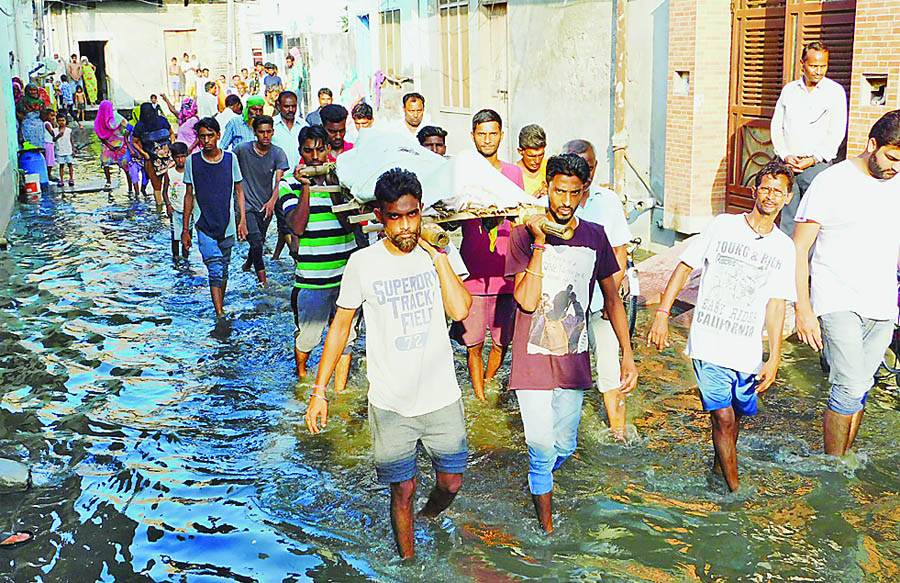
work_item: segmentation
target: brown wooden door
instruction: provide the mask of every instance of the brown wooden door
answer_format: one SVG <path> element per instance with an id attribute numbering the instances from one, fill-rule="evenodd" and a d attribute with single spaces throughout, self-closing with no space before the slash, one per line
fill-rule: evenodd
<path id="1" fill-rule="evenodd" d="M 783 85 L 799 77 L 802 46 L 813 41 L 823 41 L 830 48 L 828 76 L 844 86 L 849 96 L 856 0 L 734 0 L 733 14 L 729 124 L 728 180 L 726 195 L 726 212 L 740 212 L 752 207 L 749 184 L 761 168 L 774 157 L 769 128 L 775 105 Z"/>

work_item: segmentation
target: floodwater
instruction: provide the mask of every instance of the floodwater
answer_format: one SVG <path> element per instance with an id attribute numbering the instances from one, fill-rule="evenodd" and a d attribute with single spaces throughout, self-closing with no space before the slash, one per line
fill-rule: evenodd
<path id="1" fill-rule="evenodd" d="M 228 320 L 215 324 L 201 261 L 194 246 L 189 264 L 171 262 L 167 220 L 156 214 L 149 199 L 127 196 L 123 185 L 114 194 L 45 194 L 39 204 L 18 206 L 8 252 L 0 254 L 0 456 L 27 462 L 34 474 L 30 490 L 0 492 L 0 530 L 29 529 L 38 533 L 33 544 L 0 551 L 0 581 L 83 582 L 479 581 L 726 582 L 895 582 L 900 580 L 900 399 L 894 385 L 874 389 L 854 453 L 841 461 L 821 455 L 820 421 L 826 388 L 816 358 L 806 349 L 788 342 L 779 381 L 762 399 L 761 414 L 745 423 L 738 447 L 744 489 L 733 495 L 708 470 L 712 454 L 707 417 L 700 409 L 689 364 L 680 353 L 683 335 L 662 356 L 639 346 L 640 385 L 628 400 L 632 439 L 625 447 L 609 440 L 600 397 L 593 391 L 586 401 L 577 455 L 556 472 L 556 533 L 540 534 L 527 491 L 524 438 L 514 399 L 500 398 L 494 385 L 485 405 L 473 399 L 461 349 L 456 352 L 457 369 L 465 394 L 471 461 L 459 498 L 440 519 L 416 524 L 418 559 L 407 565 L 396 560 L 387 511 L 389 493 L 375 482 L 367 428 L 363 357 L 356 360 L 347 392 L 334 398 L 327 432 L 313 438 L 302 423 L 310 383 L 295 382 L 291 352 L 290 261 L 269 262 L 271 287 L 262 291 L 240 267 L 247 246 L 235 253 L 226 304 Z M 420 506 L 433 480 L 429 467 L 421 463 Z M 79 175 L 99 172 L 87 156 L 95 144 L 84 151 Z M 639 318 L 638 331 L 646 330 L 647 312 Z"/>

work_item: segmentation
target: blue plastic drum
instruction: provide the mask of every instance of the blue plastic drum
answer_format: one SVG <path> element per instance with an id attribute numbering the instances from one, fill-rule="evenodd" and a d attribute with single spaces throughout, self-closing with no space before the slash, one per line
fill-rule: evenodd
<path id="1" fill-rule="evenodd" d="M 37 150 L 32 150 L 28 151 L 23 151 L 19 153 L 19 166 L 23 173 L 28 174 L 39 174 L 42 186 L 49 184 L 49 180 L 45 158 L 41 152 Z"/>

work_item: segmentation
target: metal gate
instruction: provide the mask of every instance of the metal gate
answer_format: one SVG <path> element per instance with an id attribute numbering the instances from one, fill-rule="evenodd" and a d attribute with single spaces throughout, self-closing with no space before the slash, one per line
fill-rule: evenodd
<path id="1" fill-rule="evenodd" d="M 774 157 L 769 128 L 775 105 L 783 85 L 801 76 L 800 65 L 802 46 L 813 41 L 822 41 L 830 48 L 828 77 L 843 85 L 849 97 L 856 0 L 734 0 L 733 5 L 730 95 L 729 108 L 729 141 L 726 201 L 726 212 L 739 212 L 753 207 L 749 185 L 761 168 Z"/>

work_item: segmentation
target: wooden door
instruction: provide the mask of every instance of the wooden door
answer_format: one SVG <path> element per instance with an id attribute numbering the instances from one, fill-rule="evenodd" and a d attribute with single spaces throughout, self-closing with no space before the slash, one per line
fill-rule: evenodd
<path id="1" fill-rule="evenodd" d="M 855 13 L 855 0 L 735 0 L 733 11 L 730 97 L 729 112 L 729 147 L 727 163 L 726 212 L 739 212 L 753 207 L 749 185 L 757 172 L 774 157 L 769 128 L 775 104 L 783 86 L 801 75 L 800 63 L 803 46 L 809 42 L 822 41 L 829 47 L 829 69 L 828 76 L 844 86 L 849 97 Z"/>

